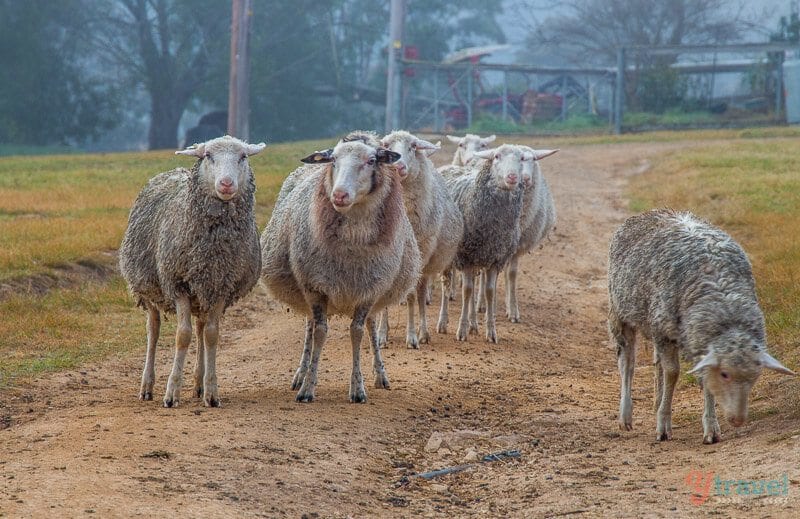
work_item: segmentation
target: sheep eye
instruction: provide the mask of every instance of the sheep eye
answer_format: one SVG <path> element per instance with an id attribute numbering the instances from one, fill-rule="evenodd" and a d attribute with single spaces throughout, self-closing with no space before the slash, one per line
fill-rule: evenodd
<path id="1" fill-rule="evenodd" d="M 724 380 L 728 380 L 730 377 L 730 376 L 727 372 L 723 371 L 719 373 L 721 374 L 720 375 Z"/>
<path id="2" fill-rule="evenodd" d="M 486 148 L 487 146 L 487 144 L 483 143 L 481 144 L 481 148 Z"/>
<path id="3" fill-rule="evenodd" d="M 239 163 L 240 163 L 246 160 L 247 156 L 244 154 L 242 154 L 239 159 Z"/>
<path id="4" fill-rule="evenodd" d="M 416 150 L 417 148 L 417 147 L 416 143 L 412 143 L 411 146 L 411 150 Z"/>
<path id="5" fill-rule="evenodd" d="M 210 152 L 205 152 L 204 157 L 206 159 L 213 161 L 213 160 L 212 156 Z"/>
<path id="6" fill-rule="evenodd" d="M 464 146 L 464 144 L 462 143 L 458 145 L 460 146 L 458 147 L 463 148 Z"/>
<path id="7" fill-rule="evenodd" d="M 373 157 L 369 159 L 367 163 L 370 165 L 375 165 L 376 163 L 376 159 L 377 158 Z"/>

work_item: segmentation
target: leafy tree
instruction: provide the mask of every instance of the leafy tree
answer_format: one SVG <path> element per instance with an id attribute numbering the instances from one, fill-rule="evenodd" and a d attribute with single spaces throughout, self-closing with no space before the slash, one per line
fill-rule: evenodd
<path id="1" fill-rule="evenodd" d="M 102 84 L 100 79 L 91 73 L 90 66 L 83 57 L 86 51 L 82 28 L 86 21 L 80 0 L 64 0 L 57 2 L 34 0 L 23 2 L 12 0 L 0 0 L 0 70 L 5 71 L 0 76 L 0 142 L 33 145 L 66 144 L 92 138 L 117 123 L 118 115 L 114 89 Z"/>
<path id="2" fill-rule="evenodd" d="M 150 101 L 150 126 L 148 134 L 149 149 L 177 148 L 177 130 L 183 113 L 198 91 L 229 59 L 230 3 L 211 0 L 95 0 L 96 17 L 94 21 L 95 47 L 104 61 L 124 72 L 130 86 L 142 86 L 147 90 Z"/>

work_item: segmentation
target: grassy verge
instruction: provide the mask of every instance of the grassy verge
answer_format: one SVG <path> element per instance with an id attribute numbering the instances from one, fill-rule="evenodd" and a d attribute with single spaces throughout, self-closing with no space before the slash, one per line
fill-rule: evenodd
<path id="1" fill-rule="evenodd" d="M 796 346 L 800 337 L 800 307 L 796 304 L 800 297 L 800 246 L 794 237 L 800 231 L 800 153 L 796 139 L 763 137 L 795 137 L 797 130 L 793 128 L 766 128 L 734 132 L 729 139 L 703 142 L 669 154 L 654 162 L 652 170 L 633 179 L 630 186 L 631 211 L 638 212 L 655 207 L 669 206 L 675 209 L 689 210 L 726 230 L 745 248 L 753 264 L 759 298 L 765 314 L 770 347 L 790 368 L 800 369 L 800 356 Z"/>
<path id="2" fill-rule="evenodd" d="M 116 256 L 107 253 L 118 247 L 126 226 L 129 208 L 142 186 L 155 174 L 180 166 L 191 167 L 192 159 L 177 157 L 170 150 L 157 152 L 79 155 L 19 156 L 0 158 L 0 282 L 19 288 L 41 276 L 60 277 L 63 266 L 77 263 L 113 265 Z M 110 354 L 142 349 L 144 342 L 144 315 L 132 305 L 124 283 L 118 275 L 113 275 L 105 282 L 87 282 L 75 287 L 51 290 L 43 296 L 20 293 L 0 298 L 0 388 L 43 372 L 66 368 Z M 257 218 L 259 230 L 265 225 L 284 177 L 299 164 L 298 159 L 317 149 L 331 144 L 332 140 L 273 145 L 251 159 L 257 182 Z M 161 335 L 170 336 L 169 322 Z"/>

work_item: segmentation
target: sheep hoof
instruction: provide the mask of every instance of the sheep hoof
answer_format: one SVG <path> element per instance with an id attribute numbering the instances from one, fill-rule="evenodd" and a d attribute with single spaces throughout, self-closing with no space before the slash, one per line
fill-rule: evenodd
<path id="1" fill-rule="evenodd" d="M 456 340 L 466 342 L 468 337 L 467 328 L 464 326 L 460 326 L 456 334 Z"/>
<path id="2" fill-rule="evenodd" d="M 140 400 L 147 401 L 152 401 L 153 397 L 152 392 L 148 391 L 147 391 L 140 393 L 139 398 Z"/>
<path id="3" fill-rule="evenodd" d="M 672 439 L 672 433 L 669 431 L 664 431 L 666 432 L 657 433 L 656 437 L 656 441 L 660 442 L 663 441 L 668 441 Z"/>
<path id="4" fill-rule="evenodd" d="M 366 403 L 367 401 L 367 396 L 365 392 L 363 391 L 358 391 L 352 394 L 351 394 L 349 399 L 351 403 Z"/>
<path id="5" fill-rule="evenodd" d="M 170 408 L 177 407 L 180 401 L 171 399 L 165 399 L 163 402 L 163 406 L 166 408 Z"/>
<path id="6" fill-rule="evenodd" d="M 205 407 L 221 407 L 221 402 L 218 398 L 212 397 L 208 399 L 204 399 L 204 403 Z"/>
<path id="7" fill-rule="evenodd" d="M 305 371 L 298 369 L 295 374 L 292 381 L 291 386 L 291 390 L 299 390 L 305 377 Z"/>
<path id="8" fill-rule="evenodd" d="M 299 393 L 298 393 L 296 397 L 296 401 L 302 403 L 309 403 L 313 402 L 314 398 L 314 395 L 301 392 Z"/>
<path id="9" fill-rule="evenodd" d="M 439 323 L 437 326 L 437 333 L 442 334 L 447 334 L 447 328 L 448 324 L 449 323 L 445 322 L 443 323 Z"/>
<path id="10" fill-rule="evenodd" d="M 390 389 L 390 383 L 385 373 L 380 373 L 376 375 L 374 384 L 375 388 L 380 389 Z"/>
<path id="11" fill-rule="evenodd" d="M 429 331 L 425 330 L 420 332 L 419 337 L 419 344 L 429 344 L 430 342 L 430 336 Z"/>
<path id="12" fill-rule="evenodd" d="M 196 386 L 194 389 L 194 393 L 197 398 L 202 398 L 203 394 L 203 387 L 201 386 Z"/>
<path id="13" fill-rule="evenodd" d="M 619 422 L 619 426 L 620 430 L 626 431 L 630 431 L 634 429 L 633 428 L 632 423 L 627 423 Z"/>
<path id="14" fill-rule="evenodd" d="M 469 334 L 472 334 L 477 335 L 479 331 L 478 326 L 477 324 L 470 324 L 469 329 Z"/>
<path id="15" fill-rule="evenodd" d="M 703 439 L 703 443 L 708 445 L 717 443 L 721 441 L 721 433 L 718 431 L 712 431 L 711 433 L 705 434 Z"/>
<path id="16" fill-rule="evenodd" d="M 406 340 L 406 346 L 411 349 L 418 349 L 419 347 L 419 342 L 416 336 L 408 336 Z"/>
<path id="17" fill-rule="evenodd" d="M 497 344 L 498 342 L 497 336 L 495 331 L 494 330 L 490 331 L 487 330 L 486 337 L 486 341 L 492 343 Z"/>

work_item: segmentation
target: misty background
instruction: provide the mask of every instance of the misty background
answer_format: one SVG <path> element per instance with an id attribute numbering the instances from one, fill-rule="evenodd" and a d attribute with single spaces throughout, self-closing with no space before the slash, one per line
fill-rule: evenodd
<path id="1" fill-rule="evenodd" d="M 0 0 L 0 147 L 54 147 L 96 151 L 178 148 L 189 137 L 223 125 L 228 101 L 231 17 L 231 2 L 213 0 Z M 414 48 L 414 59 L 439 63 L 451 53 L 468 47 L 503 44 L 509 47 L 483 58 L 483 62 L 543 66 L 614 66 L 618 47 L 628 45 L 716 44 L 742 42 L 798 41 L 800 34 L 796 2 L 771 0 L 743 2 L 736 0 L 459 0 L 407 0 L 403 43 Z M 389 2 L 372 0 L 253 0 L 250 33 L 250 136 L 253 141 L 277 142 L 337 135 L 355 128 L 379 130 L 384 128 L 389 12 Z"/>

